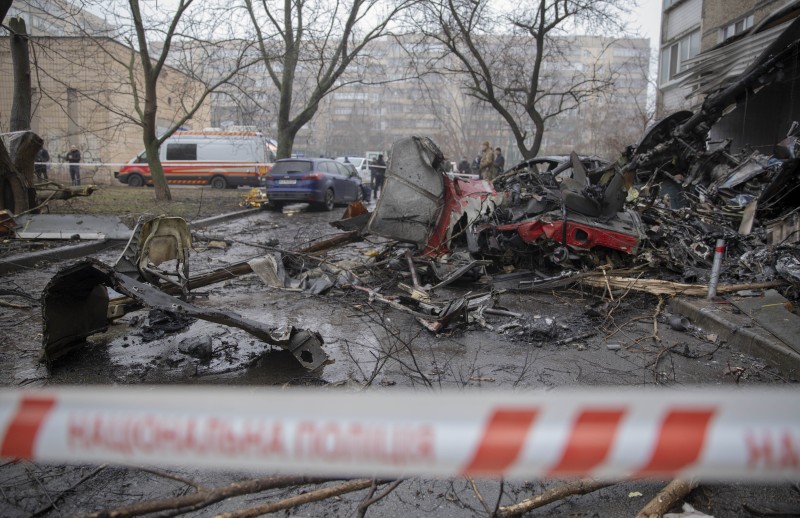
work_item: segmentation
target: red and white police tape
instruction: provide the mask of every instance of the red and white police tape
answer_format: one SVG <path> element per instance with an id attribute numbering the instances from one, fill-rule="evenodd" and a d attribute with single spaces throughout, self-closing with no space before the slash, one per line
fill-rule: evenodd
<path id="1" fill-rule="evenodd" d="M 446 477 L 464 475 L 517 478 L 588 476 L 609 479 L 684 475 L 717 480 L 777 480 L 800 477 L 800 394 L 797 390 L 761 389 L 622 390 L 597 388 L 542 392 L 461 392 L 457 393 L 383 392 L 356 394 L 333 391 L 281 391 L 258 388 L 175 388 L 159 387 L 90 387 L 29 391 L 0 391 L 0 456 L 46 462 L 85 463 L 125 463 L 261 470 L 275 472 L 346 476 L 423 476 Z"/>

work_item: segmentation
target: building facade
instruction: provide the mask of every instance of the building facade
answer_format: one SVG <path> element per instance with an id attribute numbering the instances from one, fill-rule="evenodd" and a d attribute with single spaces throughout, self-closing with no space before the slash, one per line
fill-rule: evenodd
<path id="1" fill-rule="evenodd" d="M 703 99 L 685 80 L 694 60 L 700 53 L 707 52 L 747 33 L 776 10 L 794 2 L 790 0 L 663 0 L 662 22 L 661 26 L 656 117 L 660 118 L 680 110 L 694 110 L 701 104 Z"/>
<path id="2" fill-rule="evenodd" d="M 72 144 L 77 145 L 81 152 L 83 161 L 115 164 L 127 162 L 144 149 L 143 138 L 137 110 L 137 93 L 143 92 L 141 81 L 132 84 L 130 77 L 140 78 L 139 54 L 133 49 L 109 37 L 92 35 L 79 26 L 99 28 L 99 33 L 106 34 L 107 25 L 86 12 L 71 23 L 59 25 L 52 19 L 59 11 L 41 12 L 43 0 L 36 0 L 34 6 L 24 2 L 15 2 L 13 15 L 20 15 L 32 29 L 29 42 L 32 78 L 32 108 L 31 129 L 42 137 L 53 162 L 61 162 Z M 157 123 L 161 132 L 170 127 L 186 113 L 184 106 L 190 106 L 202 93 L 205 86 L 172 68 L 165 67 L 160 79 Z M 7 131 L 10 118 L 13 89 L 13 74 L 1 74 L 0 79 L 0 129 Z M 84 173 L 98 183 L 109 183 L 116 166 L 84 167 Z M 185 127 L 198 129 L 210 125 L 210 103 L 205 102 Z M 9 37 L 0 37 L 0 67 L 4 70 L 12 70 Z M 54 2 L 45 2 L 62 10 L 70 7 Z M 68 177 L 65 166 L 53 168 Z"/>
<path id="3" fill-rule="evenodd" d="M 797 41 L 800 37 L 800 0 L 664 0 L 657 113 L 658 118 L 680 110 L 698 111 L 705 100 L 737 82 L 754 65 L 773 55 L 784 52 L 778 73 L 759 78 L 758 84 L 745 89 L 735 101 L 736 109 L 730 110 L 711 128 L 711 138 L 715 140 L 731 139 L 733 152 L 748 146 L 769 154 L 774 143 L 782 139 L 792 122 L 800 117 L 800 82 L 797 64 Z M 673 31 L 671 27 L 682 27 L 681 31 Z M 794 45 L 794 51 L 782 52 Z"/>

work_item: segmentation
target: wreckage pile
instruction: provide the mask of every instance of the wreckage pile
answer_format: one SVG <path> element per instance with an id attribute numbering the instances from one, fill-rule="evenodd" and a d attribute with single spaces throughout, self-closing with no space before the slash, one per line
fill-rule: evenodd
<path id="1" fill-rule="evenodd" d="M 652 266 L 663 267 L 679 276 L 685 282 L 706 282 L 711 269 L 716 240 L 724 240 L 726 249 L 721 276 L 725 283 L 761 283 L 781 279 L 790 284 L 787 296 L 797 298 L 797 288 L 800 282 L 800 224 L 797 195 L 799 168 L 797 127 L 795 122 L 786 139 L 776 145 L 772 156 L 767 157 L 757 152 L 744 151 L 737 156 L 729 154 L 730 140 L 705 150 L 683 154 L 678 161 L 671 156 L 669 161 L 653 167 L 654 159 L 651 155 L 643 162 L 652 166 L 651 177 L 643 187 L 634 203 L 647 227 L 648 245 L 640 255 Z"/>

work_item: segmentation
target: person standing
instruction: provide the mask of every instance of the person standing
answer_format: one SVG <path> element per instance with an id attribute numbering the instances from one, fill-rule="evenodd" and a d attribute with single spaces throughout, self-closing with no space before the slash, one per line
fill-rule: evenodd
<path id="1" fill-rule="evenodd" d="M 78 165 L 81 161 L 81 154 L 76 145 L 72 144 L 70 150 L 66 155 L 66 159 L 69 164 L 70 178 L 73 186 L 81 186 L 80 177 L 80 166 Z"/>
<path id="2" fill-rule="evenodd" d="M 370 165 L 371 178 L 374 198 L 377 200 L 379 190 L 381 190 L 385 179 L 386 164 L 382 154 L 379 154 L 377 159 Z"/>
<path id="3" fill-rule="evenodd" d="M 505 159 L 501 151 L 501 147 L 496 147 L 494 153 L 494 162 L 493 162 L 495 173 L 495 177 L 501 175 L 504 171 Z"/>
<path id="4" fill-rule="evenodd" d="M 48 152 L 43 146 L 37 153 L 35 159 L 35 163 L 34 170 L 37 180 L 42 181 L 48 179 L 48 162 L 50 161 L 50 157 Z"/>
<path id="5" fill-rule="evenodd" d="M 494 179 L 494 155 L 490 143 L 484 140 L 481 152 L 480 167 L 480 178 L 486 180 L 490 181 Z"/>

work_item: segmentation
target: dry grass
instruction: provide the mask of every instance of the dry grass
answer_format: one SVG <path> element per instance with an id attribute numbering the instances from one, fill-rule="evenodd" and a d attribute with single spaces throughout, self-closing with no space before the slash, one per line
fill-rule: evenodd
<path id="1" fill-rule="evenodd" d="M 172 202 L 157 202 L 153 188 L 135 188 L 124 186 L 102 186 L 89 197 L 79 197 L 64 201 L 50 201 L 49 212 L 56 214 L 75 214 L 116 215 L 131 226 L 141 214 L 180 216 L 190 221 L 244 209 L 239 205 L 247 194 L 249 189 L 213 189 L 206 187 L 171 187 Z"/>

